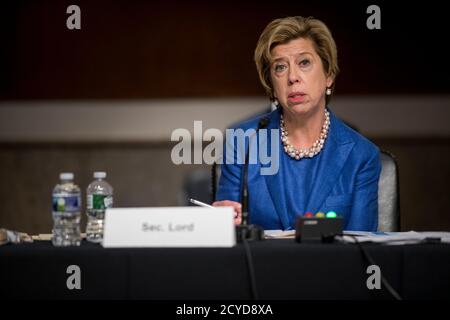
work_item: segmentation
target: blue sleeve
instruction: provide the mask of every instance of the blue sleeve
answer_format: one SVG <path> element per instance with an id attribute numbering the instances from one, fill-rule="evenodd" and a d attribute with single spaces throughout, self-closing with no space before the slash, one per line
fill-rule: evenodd
<path id="1" fill-rule="evenodd" d="M 237 164 L 237 156 L 236 147 L 233 148 L 230 144 L 230 141 L 226 141 L 224 147 L 221 168 L 221 172 L 218 189 L 216 197 L 216 201 L 227 200 L 235 201 L 240 203 L 240 195 L 241 177 L 242 165 Z"/>
<path id="2" fill-rule="evenodd" d="M 353 202 L 352 211 L 346 229 L 349 230 L 372 231 L 377 231 L 378 225 L 378 185 L 381 169 L 380 151 L 376 148 L 375 150 L 361 167 L 357 174 L 353 196 Z"/>

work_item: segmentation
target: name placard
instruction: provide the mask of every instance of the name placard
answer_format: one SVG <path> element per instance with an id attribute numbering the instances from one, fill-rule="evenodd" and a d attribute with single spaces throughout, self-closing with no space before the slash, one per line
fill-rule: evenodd
<path id="1" fill-rule="evenodd" d="M 236 243 L 234 220 L 234 209 L 229 207 L 206 208 L 200 207 L 153 207 L 151 208 L 111 208 L 106 210 L 104 225 L 104 235 L 102 245 L 107 248 L 130 247 L 233 247 Z"/>

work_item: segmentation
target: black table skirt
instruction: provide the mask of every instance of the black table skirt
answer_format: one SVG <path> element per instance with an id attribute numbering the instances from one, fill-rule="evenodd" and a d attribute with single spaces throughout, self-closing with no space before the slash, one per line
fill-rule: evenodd
<path id="1" fill-rule="evenodd" d="M 0 246 L 0 269 L 1 297 L 35 299 L 141 299 L 172 300 L 230 300 L 251 299 L 251 289 L 244 247 L 241 243 L 233 248 L 156 248 L 134 249 L 107 249 L 84 241 L 80 247 L 56 248 L 46 241 L 29 244 Z M 384 286 L 379 290 L 368 290 L 366 280 L 371 275 L 366 273 L 367 264 L 357 245 L 347 244 L 299 244 L 291 240 L 267 240 L 250 244 L 255 273 L 257 293 L 261 300 L 324 299 L 392 299 Z M 421 244 L 401 246 L 363 245 L 380 269 L 383 275 L 404 299 L 450 299 L 450 245 L 438 244 Z M 66 283 L 68 276 L 67 267 L 71 265 L 78 265 L 81 271 L 81 289 L 68 290 Z"/>

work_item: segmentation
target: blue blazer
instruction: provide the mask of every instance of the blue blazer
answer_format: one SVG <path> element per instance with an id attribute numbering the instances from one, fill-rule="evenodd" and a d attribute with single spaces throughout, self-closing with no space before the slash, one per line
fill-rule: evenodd
<path id="1" fill-rule="evenodd" d="M 265 229 L 279 229 L 286 230 L 295 228 L 295 219 L 292 219 L 293 214 L 288 212 L 285 197 L 286 192 L 294 193 L 299 192 L 310 195 L 306 202 L 306 208 L 313 213 L 320 211 L 324 212 L 333 211 L 344 217 L 344 230 L 376 231 L 378 224 L 378 183 L 381 167 L 379 149 L 367 139 L 346 125 L 329 110 L 331 123 L 327 140 L 321 152 L 323 154 L 318 165 L 317 180 L 312 186 L 312 190 L 294 190 L 293 186 L 287 184 L 279 174 L 267 175 L 260 175 L 260 168 L 266 166 L 260 163 L 249 165 L 248 172 L 249 210 L 250 222 L 259 225 Z M 224 159 L 221 169 L 221 175 L 216 200 L 229 200 L 240 202 L 243 164 L 226 164 Z M 260 120 L 265 116 L 268 120 L 267 133 L 272 129 L 279 129 L 280 109 L 270 113 L 245 122 L 235 127 L 245 130 L 252 128 L 256 129 Z M 270 150 L 270 138 L 267 138 L 269 145 L 268 150 Z M 236 147 L 233 151 L 236 156 Z"/>

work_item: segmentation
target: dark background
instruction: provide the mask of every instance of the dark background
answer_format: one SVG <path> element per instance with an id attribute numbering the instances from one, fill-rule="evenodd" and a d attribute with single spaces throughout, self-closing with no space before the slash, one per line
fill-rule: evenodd
<path id="1" fill-rule="evenodd" d="M 108 1 L 2 1 L 0 23 L 2 46 L 0 61 L 0 99 L 63 99 L 152 98 L 242 96 L 255 96 L 264 94 L 255 71 L 253 53 L 259 35 L 267 24 L 275 18 L 296 15 L 313 16 L 322 20 L 329 26 L 337 42 L 341 71 L 337 83 L 337 94 L 423 94 L 448 93 L 448 73 L 449 69 L 447 43 L 447 12 L 439 2 L 418 3 L 402 1 L 280 1 L 138 1 L 112 0 Z M 66 8 L 73 3 L 81 7 L 82 30 L 76 31 L 66 29 Z M 367 7 L 376 3 L 381 9 L 381 30 L 366 29 Z"/>

